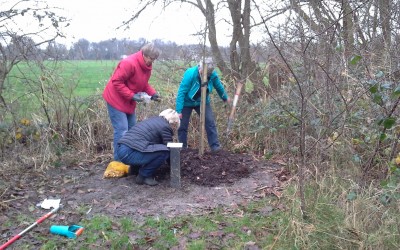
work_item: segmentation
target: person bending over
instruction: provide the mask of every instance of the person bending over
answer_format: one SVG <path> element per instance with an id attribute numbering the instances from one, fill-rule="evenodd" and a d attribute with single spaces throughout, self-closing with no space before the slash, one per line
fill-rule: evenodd
<path id="1" fill-rule="evenodd" d="M 167 143 L 173 141 L 174 130 L 179 127 L 180 121 L 178 113 L 172 109 L 166 109 L 159 114 L 159 116 L 149 118 L 138 123 L 134 126 L 118 141 L 117 152 L 119 158 L 121 162 L 128 165 L 132 168 L 138 168 L 138 174 L 135 181 L 138 185 L 145 184 L 152 186 L 159 184 L 154 178 L 154 173 L 165 161 L 169 160 L 170 152 Z"/>
<path id="2" fill-rule="evenodd" d="M 113 156 L 115 161 L 119 161 L 118 155 L 116 153 L 117 142 L 136 122 L 135 110 L 137 102 L 143 102 L 142 96 L 138 93 L 143 92 L 147 93 L 153 101 L 159 101 L 160 97 L 154 88 L 148 83 L 152 70 L 152 64 L 159 56 L 161 52 L 151 43 L 145 45 L 137 52 L 120 61 L 118 65 L 114 71 L 103 92 L 103 97 L 107 103 L 108 112 L 113 129 L 113 146 L 114 152 Z"/>

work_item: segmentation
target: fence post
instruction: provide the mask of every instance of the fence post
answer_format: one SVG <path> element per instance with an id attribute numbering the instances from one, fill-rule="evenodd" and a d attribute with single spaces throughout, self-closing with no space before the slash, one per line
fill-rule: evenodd
<path id="1" fill-rule="evenodd" d="M 171 187 L 176 188 L 181 188 L 181 182 L 180 155 L 180 151 L 182 147 L 183 143 L 168 143 L 167 145 L 170 149 L 170 183 Z"/>

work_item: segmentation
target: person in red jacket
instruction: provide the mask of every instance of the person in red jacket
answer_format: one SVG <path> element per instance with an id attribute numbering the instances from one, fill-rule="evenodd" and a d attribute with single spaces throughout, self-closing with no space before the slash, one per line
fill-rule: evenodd
<path id="1" fill-rule="evenodd" d="M 136 119 L 135 110 L 137 102 L 141 102 L 144 100 L 140 92 L 144 92 L 151 96 L 151 100 L 159 101 L 160 97 L 154 88 L 148 83 L 152 70 L 152 64 L 159 56 L 161 52 L 153 43 L 150 43 L 145 45 L 137 52 L 120 61 L 107 84 L 103 92 L 103 97 L 107 103 L 108 112 L 113 128 L 113 140 L 114 160 L 119 161 L 119 158 L 116 152 L 118 141 L 130 128 L 136 124 Z"/>

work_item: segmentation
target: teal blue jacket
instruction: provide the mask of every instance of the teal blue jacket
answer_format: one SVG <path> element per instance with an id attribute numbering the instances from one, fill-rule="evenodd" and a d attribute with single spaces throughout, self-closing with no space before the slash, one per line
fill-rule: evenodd
<path id="1" fill-rule="evenodd" d="M 200 106 L 201 99 L 199 95 L 195 97 L 201 86 L 200 74 L 198 66 L 190 68 L 186 70 L 184 74 L 178 90 L 176 101 L 176 110 L 179 115 L 182 111 L 183 107 L 193 107 Z M 223 101 L 227 101 L 228 96 L 217 74 L 214 69 L 208 80 L 206 100 L 206 103 L 210 103 L 210 97 L 209 95 L 212 91 L 214 87 L 218 94 Z"/>

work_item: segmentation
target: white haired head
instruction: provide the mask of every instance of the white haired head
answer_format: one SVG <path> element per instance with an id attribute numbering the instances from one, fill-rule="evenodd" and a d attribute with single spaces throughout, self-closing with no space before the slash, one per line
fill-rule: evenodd
<path id="1" fill-rule="evenodd" d="M 206 65 L 207 69 L 207 75 L 210 76 L 212 72 L 213 72 L 215 67 L 214 64 L 212 57 L 208 57 L 204 58 L 204 64 Z M 203 60 L 200 60 L 198 66 L 199 70 L 202 71 L 203 67 Z"/>
<path id="2" fill-rule="evenodd" d="M 164 110 L 158 115 L 162 117 L 163 117 L 168 121 L 170 125 L 175 124 L 180 125 L 180 121 L 179 114 L 174 110 L 169 108 L 169 109 Z"/>

